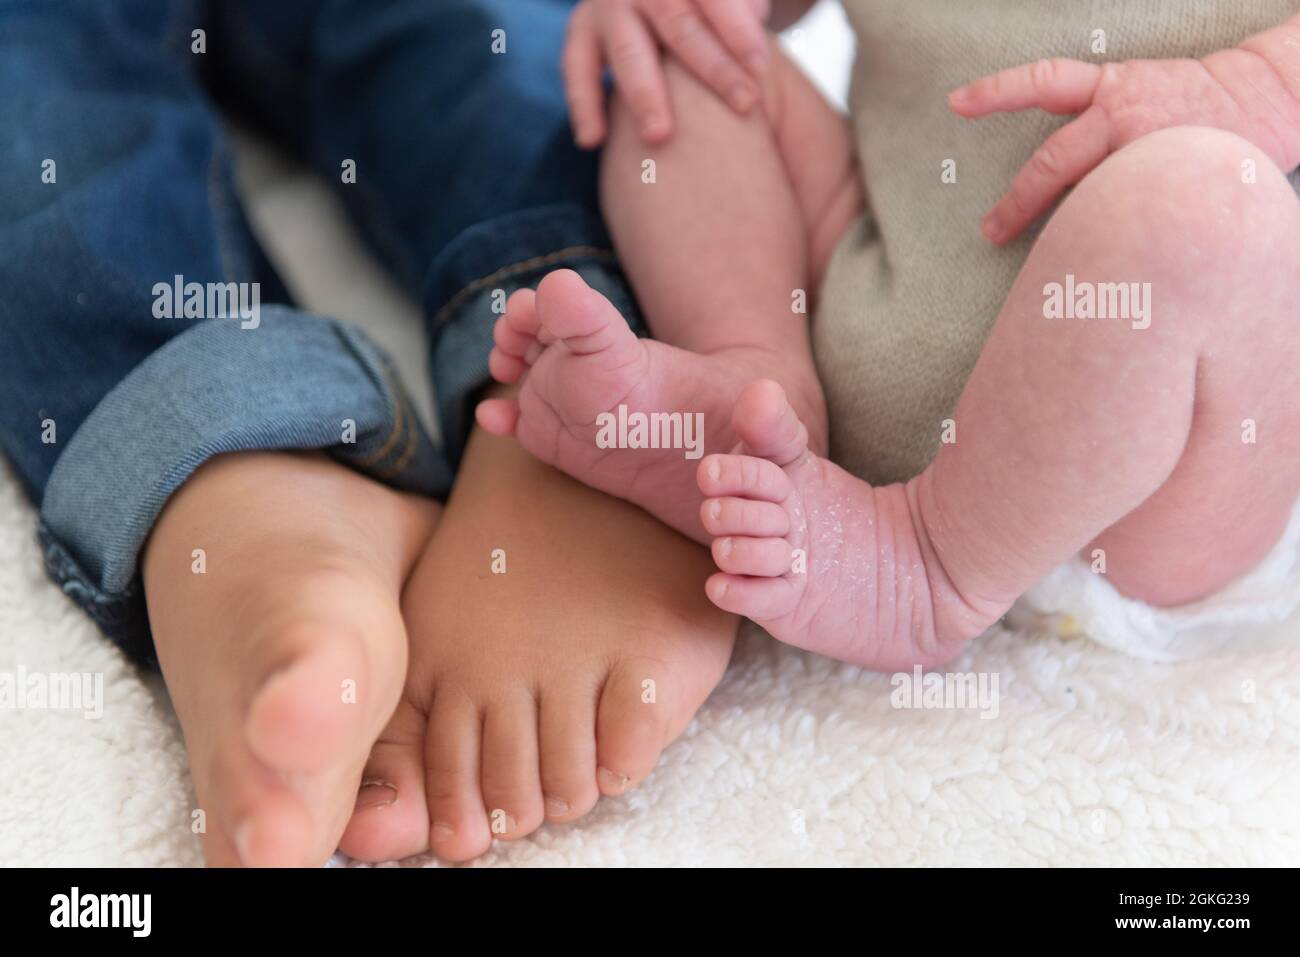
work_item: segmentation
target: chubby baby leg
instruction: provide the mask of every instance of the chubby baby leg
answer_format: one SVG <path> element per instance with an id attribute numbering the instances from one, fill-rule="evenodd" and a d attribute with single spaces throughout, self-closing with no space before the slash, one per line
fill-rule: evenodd
<path id="1" fill-rule="evenodd" d="M 1106 550 L 1106 572 L 1123 593 L 1158 604 L 1179 604 L 1207 595 L 1249 569 L 1278 540 L 1300 490 L 1300 343 L 1292 328 L 1300 313 L 1300 203 L 1283 175 L 1260 150 L 1231 134 L 1203 128 L 1175 128 L 1151 134 L 1113 156 L 1081 184 L 1045 229 L 1026 263 L 957 408 L 958 441 L 943 448 L 924 482 L 935 520 L 952 525 L 946 567 L 976 595 L 998 602 L 1015 597 L 1054 566 L 1090 542 Z M 1115 318 L 1056 318 L 1057 292 L 1065 315 L 1091 311 Z M 1076 299 L 1072 311 L 1064 300 L 1071 285 Z"/>
<path id="2" fill-rule="evenodd" d="M 1048 224 L 1019 275 L 951 420 L 934 425 L 946 438 L 934 463 L 907 484 L 873 489 L 810 453 L 796 415 L 770 385 L 755 385 L 738 403 L 734 418 L 748 455 L 711 456 L 700 469 L 702 520 L 713 535 L 719 574 L 709 581 L 709 594 L 719 606 L 754 618 L 783 640 L 860 664 L 889 667 L 949 659 L 1041 577 L 1090 543 L 1107 551 L 1106 570 L 1123 593 L 1155 603 L 1181 603 L 1206 595 L 1252 567 L 1278 539 L 1300 490 L 1300 343 L 1289 330 L 1300 309 L 1300 272 L 1294 237 L 1300 232 L 1300 203 L 1280 171 L 1253 145 L 1224 132 L 1186 127 L 1152 134 L 1112 156 L 1080 184 Z"/>
<path id="3" fill-rule="evenodd" d="M 807 356 L 807 330 L 790 307 L 794 289 L 815 294 L 835 245 L 863 208 L 863 193 L 848 120 L 824 99 L 800 69 L 774 43 L 769 67 L 764 76 L 763 109 L 741 117 L 676 62 L 665 62 L 665 78 L 679 123 L 669 142 L 647 147 L 625 105 L 615 99 L 601 173 L 602 206 L 622 262 L 657 338 L 703 354 L 747 341 L 791 355 L 794 344 Z M 654 182 L 646 182 L 646 161 L 653 161 Z"/>

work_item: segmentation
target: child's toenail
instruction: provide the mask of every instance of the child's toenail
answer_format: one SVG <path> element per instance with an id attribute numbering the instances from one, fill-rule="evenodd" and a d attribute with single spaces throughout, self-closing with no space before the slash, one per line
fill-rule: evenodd
<path id="1" fill-rule="evenodd" d="M 443 822 L 433 822 L 431 830 L 432 840 L 436 841 L 449 839 L 455 835 L 455 828 L 450 824 Z"/>
<path id="2" fill-rule="evenodd" d="M 732 551 L 733 544 L 732 539 L 729 537 L 720 540 L 718 544 L 719 554 L 723 557 L 729 557 Z"/>
<path id="3" fill-rule="evenodd" d="M 707 468 L 707 472 L 711 480 L 716 481 L 720 480 L 720 462 L 715 458 L 710 460 L 709 464 Z"/>
<path id="4" fill-rule="evenodd" d="M 598 779 L 601 786 L 602 790 L 620 793 L 626 789 L 630 780 L 626 775 L 617 774 L 603 767 L 598 769 Z"/>
<path id="5" fill-rule="evenodd" d="M 382 780 L 365 780 L 358 791 L 355 807 L 360 808 L 368 808 L 388 806 L 396 802 L 398 795 L 397 787 Z"/>
<path id="6" fill-rule="evenodd" d="M 561 799 L 548 796 L 545 800 L 546 813 L 551 816 L 558 817 L 564 816 L 568 814 L 570 810 L 569 803 Z"/>
<path id="7" fill-rule="evenodd" d="M 709 513 L 712 519 L 717 520 L 719 519 L 722 508 L 720 501 L 714 500 L 709 504 Z"/>

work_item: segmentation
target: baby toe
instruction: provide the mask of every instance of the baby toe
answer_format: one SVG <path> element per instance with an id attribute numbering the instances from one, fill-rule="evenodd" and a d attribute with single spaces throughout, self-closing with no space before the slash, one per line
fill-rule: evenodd
<path id="1" fill-rule="evenodd" d="M 741 536 L 728 536 L 713 540 L 711 550 L 715 563 L 721 571 L 735 575 L 777 577 L 792 570 L 792 548 L 786 540 L 781 538 L 753 538 Z"/>
<path id="2" fill-rule="evenodd" d="M 482 401 L 475 407 L 475 418 L 477 423 L 490 434 L 498 436 L 509 436 L 515 433 L 520 417 L 520 408 L 517 400 L 504 398 L 490 398 Z"/>
<path id="3" fill-rule="evenodd" d="M 528 366 L 522 358 L 510 355 L 498 348 L 494 348 L 489 354 L 488 361 L 489 372 L 494 380 L 500 383 L 508 385 L 517 382 L 528 371 Z"/>
<path id="4" fill-rule="evenodd" d="M 521 288 L 511 294 L 506 303 L 505 320 L 511 329 L 520 334 L 531 337 L 536 335 L 540 327 L 540 323 L 536 308 L 536 293 L 533 289 Z"/>
<path id="5" fill-rule="evenodd" d="M 744 455 L 713 454 L 703 458 L 697 472 L 697 483 L 702 493 L 709 498 L 736 496 L 774 503 L 783 502 L 792 493 L 793 485 L 783 470 L 772 462 L 765 459 Z"/>
<path id="6" fill-rule="evenodd" d="M 536 338 L 531 334 L 520 331 L 512 325 L 508 317 L 502 315 L 495 323 L 493 327 L 493 343 L 502 352 L 510 356 L 521 359 L 527 354 L 529 347 L 536 342 Z"/>
<path id="7" fill-rule="evenodd" d="M 748 577 L 718 572 L 706 581 L 705 591 L 709 598 L 718 608 L 731 613 L 743 616 L 760 623 L 777 619 L 794 611 L 799 601 L 800 590 L 790 579 L 782 577 Z"/>
<path id="8" fill-rule="evenodd" d="M 755 455 L 771 460 L 781 467 L 801 457 L 807 449 L 808 431 L 789 402 L 782 387 L 772 380 L 759 380 L 746 387 L 738 398 L 733 411 L 732 423 L 746 450 Z"/>
<path id="9" fill-rule="evenodd" d="M 777 504 L 736 497 L 706 499 L 701 508 L 701 520 L 706 531 L 712 536 L 735 535 L 745 535 L 757 537 L 782 537 L 790 531 L 790 521 L 786 510 Z"/>

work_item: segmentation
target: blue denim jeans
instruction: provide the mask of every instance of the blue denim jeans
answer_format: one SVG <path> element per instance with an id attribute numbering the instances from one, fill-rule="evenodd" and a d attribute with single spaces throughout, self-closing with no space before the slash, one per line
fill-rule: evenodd
<path id="1" fill-rule="evenodd" d="M 259 449 L 318 449 L 394 487 L 442 497 L 450 487 L 487 369 L 492 324 L 503 296 L 560 266 L 577 269 L 641 327 L 597 210 L 595 158 L 574 148 L 568 130 L 558 62 L 570 0 L 0 0 L 0 425 L 0 444 L 39 510 L 48 573 L 110 636 L 144 661 L 153 657 L 137 559 L 164 503 L 204 461 L 223 452 Z M 424 309 L 442 440 L 433 442 L 418 421 L 388 358 L 355 327 L 295 308 L 251 233 L 233 190 L 231 158 L 218 111 L 230 111 L 276 139 L 333 183 L 374 251 Z"/>

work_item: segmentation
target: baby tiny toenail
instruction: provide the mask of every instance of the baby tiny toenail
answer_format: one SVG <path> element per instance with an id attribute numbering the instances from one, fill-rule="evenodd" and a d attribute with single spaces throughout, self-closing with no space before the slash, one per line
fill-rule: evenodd
<path id="1" fill-rule="evenodd" d="M 716 481 L 720 480 L 720 465 L 717 459 L 715 458 L 710 460 L 707 470 L 709 476 L 711 480 Z"/>
<path id="2" fill-rule="evenodd" d="M 719 543 L 719 552 L 722 557 L 729 557 L 732 551 L 732 539 L 728 537 L 723 539 Z"/>
<path id="3" fill-rule="evenodd" d="M 552 797 L 546 797 L 545 804 L 547 814 L 553 816 L 563 816 L 569 813 L 570 809 L 569 803 L 561 799 Z"/>
<path id="4" fill-rule="evenodd" d="M 720 501 L 714 500 L 709 504 L 709 511 L 711 518 L 715 520 L 719 519 L 722 507 Z"/>
<path id="5" fill-rule="evenodd" d="M 626 775 L 617 774 L 603 767 L 598 769 L 598 777 L 604 789 L 620 793 L 627 788 L 630 780 Z"/>
<path id="6" fill-rule="evenodd" d="M 395 803 L 398 796 L 398 790 L 395 785 L 385 781 L 375 779 L 363 781 L 358 793 L 355 807 L 360 808 L 385 807 Z"/>

